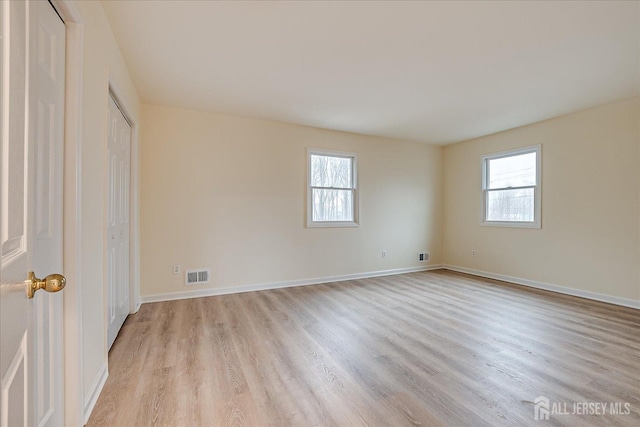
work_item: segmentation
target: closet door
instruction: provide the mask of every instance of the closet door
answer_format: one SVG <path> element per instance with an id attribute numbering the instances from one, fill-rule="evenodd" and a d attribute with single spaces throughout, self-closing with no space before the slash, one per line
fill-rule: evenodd
<path id="1" fill-rule="evenodd" d="M 109 101 L 108 158 L 108 223 L 107 227 L 108 309 L 108 349 L 112 345 L 129 312 L 129 253 L 130 247 L 129 228 L 130 206 L 130 155 L 131 127 L 111 96 Z"/>

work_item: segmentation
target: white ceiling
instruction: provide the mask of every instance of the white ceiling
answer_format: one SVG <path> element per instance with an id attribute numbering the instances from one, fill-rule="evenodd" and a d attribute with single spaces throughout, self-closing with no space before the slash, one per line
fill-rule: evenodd
<path id="1" fill-rule="evenodd" d="M 103 1 L 104 7 L 143 102 L 281 121 L 325 128 L 439 144 L 447 144 L 504 130 L 620 99 L 640 95 L 640 2 L 587 1 L 565 2 L 294 2 L 136 1 Z"/>

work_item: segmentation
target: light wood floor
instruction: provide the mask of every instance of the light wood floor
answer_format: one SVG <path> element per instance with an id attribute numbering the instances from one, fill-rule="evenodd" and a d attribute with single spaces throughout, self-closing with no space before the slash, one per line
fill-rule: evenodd
<path id="1" fill-rule="evenodd" d="M 640 425 L 640 311 L 444 271 L 436 271 L 336 283 L 143 305 L 138 313 L 128 318 L 109 356 L 109 377 L 88 424 L 92 426 L 202 426 L 235 425 L 265 426 L 450 425 L 455 426 L 542 425 L 534 420 L 534 399 L 540 396 L 566 404 L 570 412 L 575 402 L 630 403 L 629 415 L 551 415 L 549 425 Z"/>

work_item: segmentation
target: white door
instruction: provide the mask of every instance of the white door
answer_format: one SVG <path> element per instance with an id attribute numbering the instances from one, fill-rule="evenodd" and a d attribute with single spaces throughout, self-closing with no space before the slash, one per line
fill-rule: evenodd
<path id="1" fill-rule="evenodd" d="M 0 361 L 0 426 L 53 426 L 63 424 L 62 341 L 62 294 L 45 292 L 59 290 L 64 284 L 61 277 L 36 284 L 45 288 L 36 292 L 32 300 L 26 296 L 28 273 L 33 270 L 38 277 L 62 271 L 62 194 L 65 26 L 47 1 L 4 1 L 0 2 L 1 42 L 1 88 L 0 135 L 2 140 L 0 183 Z"/>
<path id="2" fill-rule="evenodd" d="M 109 116 L 108 143 L 108 199 L 107 203 L 108 211 L 107 237 L 108 307 L 108 349 L 112 345 L 129 312 L 129 207 L 131 127 L 110 95 L 108 112 Z"/>

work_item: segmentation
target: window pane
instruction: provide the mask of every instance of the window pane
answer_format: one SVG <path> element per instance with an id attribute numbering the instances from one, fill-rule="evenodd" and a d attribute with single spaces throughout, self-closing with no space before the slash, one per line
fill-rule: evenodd
<path id="1" fill-rule="evenodd" d="M 488 189 L 516 187 L 536 185 L 536 152 L 501 158 L 488 160 Z"/>
<path id="2" fill-rule="evenodd" d="M 352 158 L 342 157 L 335 157 L 326 155 L 319 155 L 311 154 L 311 186 L 320 187 L 352 188 Z"/>
<path id="3" fill-rule="evenodd" d="M 534 222 L 534 188 L 526 188 L 528 189 L 488 191 L 487 196 L 487 221 L 509 221 Z"/>
<path id="4" fill-rule="evenodd" d="M 353 208 L 353 190 L 341 190 L 313 189 L 313 212 L 312 221 L 354 221 Z"/>

